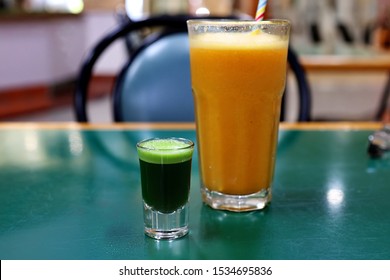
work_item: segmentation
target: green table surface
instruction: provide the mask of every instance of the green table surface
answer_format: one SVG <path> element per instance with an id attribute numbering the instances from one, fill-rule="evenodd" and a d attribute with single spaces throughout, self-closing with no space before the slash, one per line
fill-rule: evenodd
<path id="1" fill-rule="evenodd" d="M 371 129 L 282 129 L 280 133 L 272 204 L 263 211 L 236 213 L 213 210 L 201 202 L 199 187 L 198 158 L 194 155 L 190 201 L 190 233 L 184 238 L 173 241 L 157 241 L 144 236 L 139 169 L 135 146 L 136 142 L 144 138 L 175 136 L 196 140 L 194 129 L 154 129 L 54 128 L 11 127 L 0 129 L 0 259 L 103 259 L 285 259 L 390 259 L 390 157 L 373 160 L 366 155 L 367 139 Z"/>

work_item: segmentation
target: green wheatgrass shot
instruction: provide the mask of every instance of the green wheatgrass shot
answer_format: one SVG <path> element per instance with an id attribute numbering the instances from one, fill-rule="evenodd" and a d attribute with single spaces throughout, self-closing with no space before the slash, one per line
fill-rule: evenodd
<path id="1" fill-rule="evenodd" d="M 194 146 L 193 142 L 185 139 L 177 138 L 169 138 L 165 139 L 153 139 L 140 142 L 137 147 L 140 163 L 142 191 L 143 201 L 154 210 L 163 213 L 171 213 L 185 205 L 188 201 L 190 187 L 191 167 L 191 162 Z"/>
<path id="2" fill-rule="evenodd" d="M 169 164 L 178 163 L 182 162 L 187 161 L 192 158 L 193 150 L 194 145 L 192 141 L 184 139 L 178 138 L 173 138 L 159 139 L 158 138 L 154 139 L 146 140 L 141 142 L 137 145 L 139 157 L 142 160 L 150 163 L 161 164 Z"/>

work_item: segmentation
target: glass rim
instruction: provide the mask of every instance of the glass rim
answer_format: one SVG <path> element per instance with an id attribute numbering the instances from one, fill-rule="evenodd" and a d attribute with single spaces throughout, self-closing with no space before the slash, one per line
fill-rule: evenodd
<path id="1" fill-rule="evenodd" d="M 230 19 L 226 18 L 228 19 L 191 19 L 187 20 L 187 24 L 191 26 L 195 25 L 199 25 L 220 26 L 228 25 L 229 26 L 250 25 L 270 25 L 285 26 L 289 26 L 291 25 L 291 21 L 286 19 L 272 19 L 260 21 L 257 21 L 253 19 Z"/>
<path id="2" fill-rule="evenodd" d="M 154 138 L 150 138 L 139 141 L 136 146 L 141 149 L 151 151 L 177 151 L 189 149 L 194 148 L 195 144 L 193 141 L 185 138 L 177 137 L 170 137 L 162 138 L 156 137 Z M 155 148 L 145 147 L 141 145 L 144 144 L 144 143 L 152 141 L 156 141 L 157 140 L 173 140 L 181 142 L 186 144 L 186 146 L 173 148 Z"/>

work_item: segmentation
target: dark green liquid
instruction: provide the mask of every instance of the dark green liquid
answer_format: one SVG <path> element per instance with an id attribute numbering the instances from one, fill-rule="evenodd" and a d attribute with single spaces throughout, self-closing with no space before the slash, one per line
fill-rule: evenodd
<path id="1" fill-rule="evenodd" d="M 159 164 L 151 163 L 140 160 L 142 191 L 143 198 L 146 204 L 155 210 L 164 213 L 169 213 L 174 211 L 183 206 L 187 203 L 189 195 L 190 185 L 191 159 L 183 162 L 170 164 Z"/>

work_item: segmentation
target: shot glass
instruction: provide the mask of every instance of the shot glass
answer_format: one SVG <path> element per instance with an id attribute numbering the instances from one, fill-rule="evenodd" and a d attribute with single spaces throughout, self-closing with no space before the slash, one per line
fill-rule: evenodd
<path id="1" fill-rule="evenodd" d="M 238 212 L 263 209 L 271 200 L 272 184 L 275 164 L 278 130 L 282 98 L 286 83 L 287 53 L 289 40 L 290 22 L 283 20 L 259 21 L 221 20 L 189 20 L 188 24 L 192 86 L 195 105 L 197 140 L 198 146 L 201 180 L 201 190 L 203 201 L 213 208 Z"/>
<path id="2" fill-rule="evenodd" d="M 137 149 L 140 165 L 143 204 L 144 206 L 144 231 L 147 236 L 157 239 L 174 239 L 182 237 L 188 233 L 188 222 L 189 216 L 188 209 L 191 175 L 191 166 L 194 147 L 194 143 L 190 140 L 182 138 L 153 138 L 141 141 L 137 145 Z"/>

